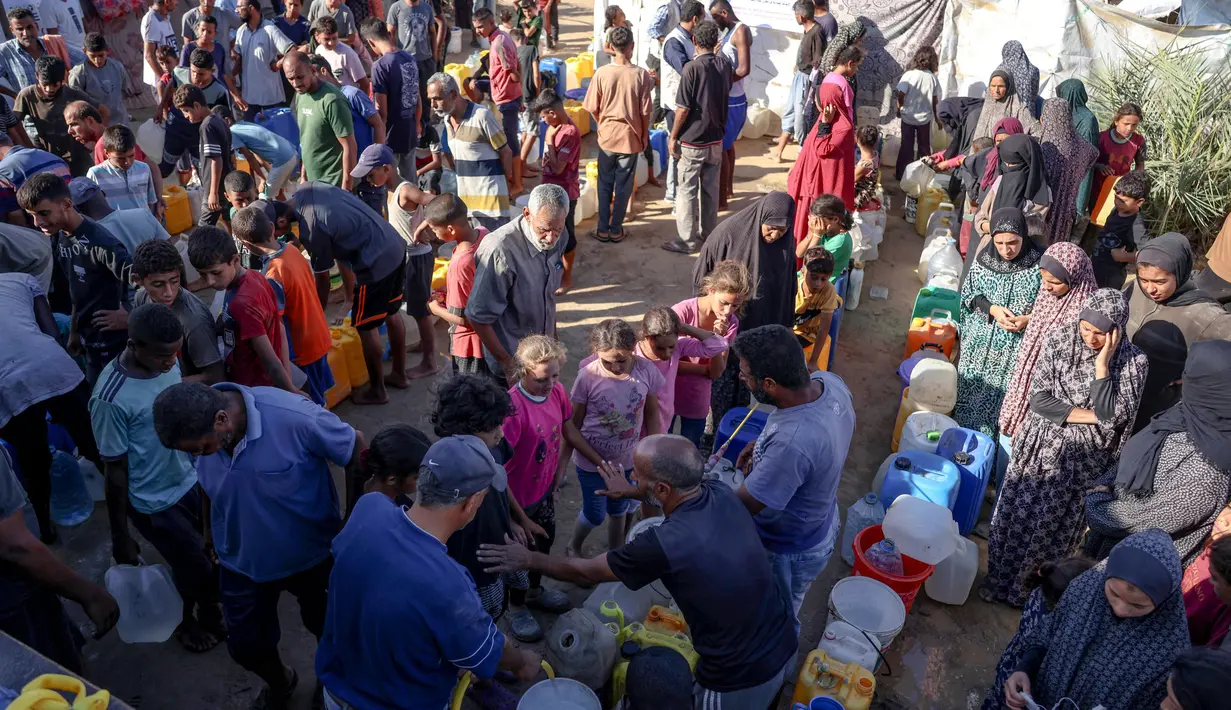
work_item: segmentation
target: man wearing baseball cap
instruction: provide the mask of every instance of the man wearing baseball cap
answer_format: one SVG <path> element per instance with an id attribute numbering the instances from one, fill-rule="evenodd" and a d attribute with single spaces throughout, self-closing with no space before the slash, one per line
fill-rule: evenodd
<path id="1" fill-rule="evenodd" d="M 488 680 L 499 670 L 511 671 L 524 681 L 536 676 L 541 658 L 532 651 L 511 646 L 482 607 L 471 576 L 447 555 L 445 541 L 474 518 L 491 485 L 501 491 L 507 484 L 505 472 L 482 441 L 475 436 L 449 436 L 430 446 L 421 467 L 413 507 L 403 508 L 379 492 L 362 496 L 343 530 L 333 541 L 334 571 L 331 576 L 325 630 L 316 655 L 316 673 L 324 684 L 327 709 L 446 708 L 460 668 Z"/>
<path id="2" fill-rule="evenodd" d="M 388 195 L 386 208 L 387 220 L 406 243 L 406 261 L 404 291 L 405 312 L 416 321 L 422 344 L 422 359 L 420 364 L 406 371 L 406 377 L 413 379 L 432 376 L 439 371 L 436 356 L 435 336 L 429 304 L 434 263 L 434 257 L 431 243 L 416 240 L 415 233 L 421 218 L 420 207 L 427 204 L 434 196 L 419 190 L 415 184 L 402 179 L 395 166 L 395 154 L 386 144 L 374 144 L 366 147 L 351 174 L 356 181 L 364 181 L 376 188 L 385 187 Z M 431 232 L 423 229 L 424 238 L 430 238 Z"/>

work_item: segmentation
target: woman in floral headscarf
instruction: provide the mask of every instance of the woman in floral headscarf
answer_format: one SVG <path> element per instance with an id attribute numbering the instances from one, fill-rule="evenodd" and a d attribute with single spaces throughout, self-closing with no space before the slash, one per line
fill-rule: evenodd
<path id="1" fill-rule="evenodd" d="M 1038 118 L 1039 114 L 1039 97 L 1040 75 L 1039 69 L 1031 63 L 1021 43 L 1015 39 L 1005 43 L 1002 48 L 1002 59 L 1001 66 L 1009 71 L 1012 75 L 1018 99 L 1027 107 L 1033 117 Z"/>
<path id="2" fill-rule="evenodd" d="M 1146 356 L 1124 336 L 1124 327 L 1129 316 L 1126 297 L 1112 289 L 1100 289 L 1087 300 L 1077 320 L 1047 335 L 1031 379 L 1029 412 L 1013 440 L 1013 455 L 994 511 L 988 545 L 988 573 L 979 595 L 986 601 L 999 601 L 1021 607 L 1028 597 L 1027 575 L 1046 561 L 1066 557 L 1076 551 L 1085 528 L 1084 493 L 1113 464 L 1130 433 L 1130 426 L 1137 412 L 1148 366 Z"/>
<path id="3" fill-rule="evenodd" d="M 1046 218 L 1046 235 L 1049 243 L 1064 241 L 1080 241 L 1080 235 L 1072 235 L 1074 223 L 1082 212 L 1078 205 L 1078 195 L 1081 185 L 1098 158 L 1098 149 L 1076 134 L 1073 123 L 1071 106 L 1062 98 L 1051 98 L 1044 103 L 1041 121 L 1042 129 L 1040 140 L 1052 202 Z"/>

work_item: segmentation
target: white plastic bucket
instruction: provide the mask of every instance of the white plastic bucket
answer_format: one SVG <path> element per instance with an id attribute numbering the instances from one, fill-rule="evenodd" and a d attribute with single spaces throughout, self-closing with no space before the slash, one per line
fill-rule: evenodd
<path id="1" fill-rule="evenodd" d="M 523 694 L 517 706 L 518 710 L 601 710 L 602 704 L 594 691 L 578 681 L 565 678 L 555 678 L 538 682 Z"/>
<path id="2" fill-rule="evenodd" d="M 453 27 L 450 36 L 447 48 L 447 53 L 452 54 L 460 53 L 462 51 L 461 34 L 462 30 L 458 27 Z"/>
<path id="3" fill-rule="evenodd" d="M 906 618 L 906 609 L 899 594 L 880 581 L 862 576 L 853 576 L 841 580 L 834 585 L 829 594 L 827 628 L 836 621 L 840 621 L 866 633 L 880 644 L 880 651 L 887 649 L 902 629 Z"/>

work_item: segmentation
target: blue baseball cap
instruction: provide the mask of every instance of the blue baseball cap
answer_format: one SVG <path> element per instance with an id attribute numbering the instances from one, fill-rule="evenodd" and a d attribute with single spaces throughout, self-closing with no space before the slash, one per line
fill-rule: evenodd
<path id="1" fill-rule="evenodd" d="M 394 152 L 385 144 L 373 144 L 364 149 L 355 167 L 351 172 L 352 178 L 363 179 L 374 169 L 384 165 L 394 165 Z"/>

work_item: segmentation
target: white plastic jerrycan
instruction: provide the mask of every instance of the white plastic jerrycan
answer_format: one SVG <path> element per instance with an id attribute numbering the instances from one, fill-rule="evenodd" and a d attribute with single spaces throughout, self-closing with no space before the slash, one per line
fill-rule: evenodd
<path id="1" fill-rule="evenodd" d="M 944 604 L 961 605 L 965 603 L 973 586 L 979 567 L 979 547 L 972 541 L 966 538 L 960 538 L 955 552 L 936 566 L 932 574 L 925 582 L 925 592 L 929 598 Z"/>
<path id="2" fill-rule="evenodd" d="M 166 565 L 156 564 L 140 566 L 119 565 L 109 568 L 105 575 L 105 587 L 118 603 L 120 614 L 116 627 L 122 641 L 129 643 L 160 643 L 169 639 L 182 620 L 183 602 L 173 583 L 169 569 Z"/>
<path id="3" fill-rule="evenodd" d="M 886 537 L 893 540 L 902 554 L 926 564 L 937 565 L 955 552 L 961 538 L 951 512 L 947 507 L 909 495 L 900 495 L 890 504 L 882 528 Z"/>

